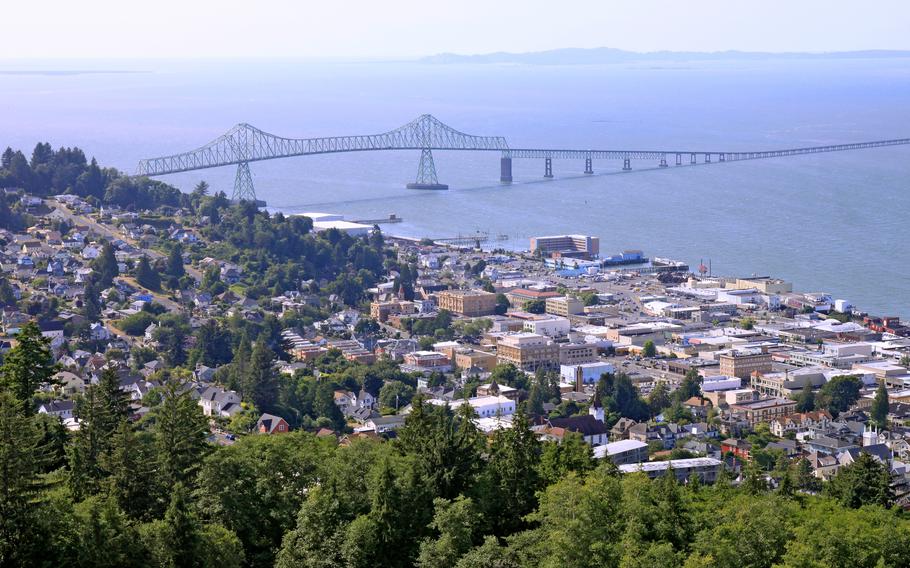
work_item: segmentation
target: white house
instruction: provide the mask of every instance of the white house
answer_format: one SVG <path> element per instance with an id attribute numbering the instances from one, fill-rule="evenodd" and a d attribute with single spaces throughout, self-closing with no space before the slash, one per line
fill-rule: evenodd
<path id="1" fill-rule="evenodd" d="M 230 390 L 225 390 L 218 387 L 208 387 L 203 392 L 199 400 L 199 405 L 202 406 L 203 413 L 208 416 L 215 416 L 230 417 L 241 410 L 241 398 L 237 392 Z"/>
<path id="2" fill-rule="evenodd" d="M 438 399 L 427 399 L 428 403 L 441 406 L 447 406 L 452 405 L 459 406 L 466 403 L 470 405 L 479 418 L 488 418 L 498 416 L 510 416 L 516 412 L 516 402 L 503 396 L 480 396 L 467 399 L 467 401 L 450 401 Z"/>

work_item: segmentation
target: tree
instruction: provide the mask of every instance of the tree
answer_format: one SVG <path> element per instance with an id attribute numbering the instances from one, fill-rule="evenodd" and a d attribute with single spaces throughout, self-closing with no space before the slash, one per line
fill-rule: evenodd
<path id="1" fill-rule="evenodd" d="M 49 383 L 58 369 L 52 358 L 49 346 L 49 340 L 43 337 L 39 328 L 36 323 L 32 321 L 24 325 L 16 337 L 17 343 L 6 356 L 0 369 L 0 388 L 6 388 L 16 397 L 25 413 L 30 416 L 35 410 L 32 405 L 32 400 L 35 392 L 40 385 Z"/>
<path id="2" fill-rule="evenodd" d="M 344 542 L 345 530 L 349 522 L 344 513 L 341 502 L 333 484 L 315 486 L 310 490 L 307 498 L 299 512 L 295 529 L 286 533 L 275 563 L 276 568 L 334 568 L 345 563 L 340 553 Z"/>
<path id="3" fill-rule="evenodd" d="M 185 275 L 185 272 L 183 260 L 183 246 L 178 242 L 171 249 L 168 256 L 165 273 L 170 276 L 179 278 Z"/>
<path id="4" fill-rule="evenodd" d="M 740 322 L 740 328 L 744 330 L 753 330 L 755 321 L 752 317 L 744 317 Z"/>
<path id="5" fill-rule="evenodd" d="M 474 535 L 480 527 L 481 521 L 480 513 L 470 498 L 459 496 L 454 501 L 438 498 L 434 500 L 434 516 L 430 527 L 439 533 L 438 539 L 428 539 L 421 543 L 419 557 L 416 565 L 420 568 L 453 568 L 460 557 L 470 550 L 473 544 Z"/>
<path id="6" fill-rule="evenodd" d="M 648 397 L 648 404 L 650 411 L 652 417 L 656 416 L 662 412 L 665 409 L 671 406 L 672 400 L 666 383 L 662 382 L 658 382 L 652 390 Z"/>
<path id="7" fill-rule="evenodd" d="M 35 427 L 33 417 L 24 414 L 20 400 L 5 388 L 0 388 L 0 565 L 28 565 L 23 544 L 33 537 L 35 508 L 32 502 L 35 490 L 36 477 L 40 468 L 40 435 Z"/>
<path id="8" fill-rule="evenodd" d="M 86 318 L 90 322 L 96 322 L 100 320 L 102 309 L 100 294 L 101 291 L 93 278 L 89 278 L 85 283 L 83 301 L 83 312 Z"/>
<path id="9" fill-rule="evenodd" d="M 138 283 L 147 289 L 155 291 L 160 290 L 161 283 L 160 276 L 156 270 L 152 268 L 146 255 L 143 255 L 140 259 L 135 269 L 135 278 Z"/>
<path id="10" fill-rule="evenodd" d="M 176 483 L 189 481 L 194 475 L 200 464 L 207 447 L 208 424 L 200 406 L 190 395 L 190 389 L 180 380 L 171 380 L 162 388 L 162 403 L 153 411 L 155 423 L 154 430 L 157 459 L 160 470 L 160 478 L 164 488 L 169 489 Z"/>
<path id="11" fill-rule="evenodd" d="M 883 430 L 888 427 L 889 395 L 886 387 L 884 381 L 880 381 L 873 400 L 870 414 L 871 418 L 878 428 Z"/>
<path id="12" fill-rule="evenodd" d="M 826 409 L 835 417 L 842 412 L 847 410 L 859 399 L 862 382 L 857 376 L 851 375 L 839 375 L 834 377 L 822 386 L 816 401 L 818 406 Z"/>
<path id="13" fill-rule="evenodd" d="M 865 505 L 879 505 L 887 508 L 893 504 L 894 496 L 891 486 L 891 478 L 888 466 L 882 463 L 866 452 L 861 452 L 854 462 L 839 469 L 837 473 L 825 489 L 827 494 L 839 502 L 842 506 L 850 508 L 858 508 Z"/>
<path id="14" fill-rule="evenodd" d="M 508 310 L 510 306 L 510 303 L 507 297 L 502 293 L 497 293 L 496 295 L 495 314 L 500 315 L 504 315 Z"/>
<path id="15" fill-rule="evenodd" d="M 110 453 L 102 457 L 102 468 L 108 473 L 107 490 L 110 496 L 127 516 L 136 520 L 146 520 L 160 510 L 158 507 L 159 489 L 155 472 L 155 450 L 152 437 L 146 432 L 136 433 L 129 421 L 123 420 L 112 439 Z"/>
<path id="16" fill-rule="evenodd" d="M 595 468 L 591 447 L 584 440 L 583 436 L 576 432 L 568 432 L 561 443 L 549 442 L 544 444 L 539 464 L 540 476 L 547 485 L 555 483 L 572 472 L 582 476 Z"/>
<path id="17" fill-rule="evenodd" d="M 681 384 L 674 394 L 675 401 L 682 403 L 693 397 L 702 397 L 701 385 L 704 380 L 696 368 L 693 367 L 688 369 Z"/>
<path id="18" fill-rule="evenodd" d="M 250 361 L 250 367 L 244 391 L 252 400 L 255 405 L 262 410 L 267 411 L 274 409 L 278 395 L 278 377 L 274 365 L 274 353 L 261 338 L 254 345 Z"/>
<path id="19" fill-rule="evenodd" d="M 112 284 L 114 278 L 118 276 L 119 272 L 118 265 L 114 252 L 114 248 L 109 242 L 105 242 L 99 256 L 93 260 L 92 267 L 97 276 L 98 286 L 102 289 L 109 288 Z"/>
<path id="20" fill-rule="evenodd" d="M 815 394 L 811 384 L 808 380 L 799 395 L 796 402 L 797 402 L 796 411 L 802 413 L 814 411 L 816 406 L 815 398 Z"/>
<path id="21" fill-rule="evenodd" d="M 538 471 L 541 449 L 540 443 L 530 427 L 530 423 L 524 413 L 520 411 L 513 415 L 512 427 L 498 430 L 494 433 L 489 452 L 490 456 L 486 471 L 485 484 L 489 492 L 485 505 L 488 510 L 487 514 L 498 534 L 509 534 L 524 526 L 524 517 L 533 511 L 537 505 L 536 494 L 542 483 Z"/>
<path id="22" fill-rule="evenodd" d="M 524 307 L 525 311 L 534 314 L 544 314 L 546 307 L 545 300 L 532 300 L 525 302 Z"/>
<path id="23" fill-rule="evenodd" d="M 413 387 L 397 380 L 385 381 L 379 392 L 379 402 L 381 407 L 397 410 L 409 404 L 414 395 L 415 391 Z"/>
<path id="24" fill-rule="evenodd" d="M 656 356 L 656 347 L 653 341 L 649 339 L 644 344 L 642 348 L 642 356 L 648 358 L 652 358 Z"/>

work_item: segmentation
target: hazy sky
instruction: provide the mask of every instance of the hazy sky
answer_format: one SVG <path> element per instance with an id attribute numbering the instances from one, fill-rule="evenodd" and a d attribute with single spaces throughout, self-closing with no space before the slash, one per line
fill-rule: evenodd
<path id="1" fill-rule="evenodd" d="M 154 0 L 150 2 L 131 0 L 52 0 L 44 2 L 6 1 L 0 11 L 4 22 L 0 57 L 206 57 L 217 56 L 392 57 L 428 55 L 441 52 L 478 53 L 494 51 L 534 51 L 565 47 L 614 47 L 638 51 L 679 50 L 826 51 L 864 49 L 910 49 L 910 0 L 688 0 L 442 0 L 242 0 Z"/>

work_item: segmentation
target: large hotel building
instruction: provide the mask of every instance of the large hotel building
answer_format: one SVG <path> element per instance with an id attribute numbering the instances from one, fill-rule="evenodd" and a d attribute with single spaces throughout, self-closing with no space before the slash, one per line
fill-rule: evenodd
<path id="1" fill-rule="evenodd" d="M 599 237 L 594 237 L 582 235 L 561 235 L 553 236 L 531 237 L 530 242 L 531 253 L 547 257 L 558 256 L 589 259 L 596 258 L 599 254 Z"/>
<path id="2" fill-rule="evenodd" d="M 439 309 L 445 310 L 469 317 L 473 317 L 491 315 L 495 313 L 496 303 L 496 294 L 479 290 L 446 290 L 437 293 L 436 298 Z"/>

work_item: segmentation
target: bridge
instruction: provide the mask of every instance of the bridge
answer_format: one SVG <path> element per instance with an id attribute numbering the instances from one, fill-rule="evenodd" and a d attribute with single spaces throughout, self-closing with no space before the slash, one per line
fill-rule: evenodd
<path id="1" fill-rule="evenodd" d="M 557 159 L 584 160 L 584 174 L 593 174 L 593 160 L 622 160 L 622 171 L 632 170 L 632 160 L 648 160 L 660 167 L 677 166 L 783 157 L 817 153 L 843 151 L 910 144 L 909 138 L 760 151 L 653 150 L 540 149 L 510 148 L 504 137 L 467 134 L 454 129 L 426 113 L 405 125 L 381 134 L 311 138 L 287 138 L 276 136 L 244 123 L 239 124 L 217 139 L 197 149 L 173 155 L 140 160 L 136 175 L 155 176 L 233 165 L 237 166 L 233 195 L 233 199 L 256 200 L 250 168 L 252 162 L 289 157 L 349 152 L 402 150 L 420 151 L 416 181 L 407 184 L 407 188 L 436 190 L 449 188 L 438 180 L 432 150 L 483 151 L 500 153 L 500 182 L 512 183 L 512 159 L 543 159 L 545 178 L 553 178 L 552 160 Z"/>

